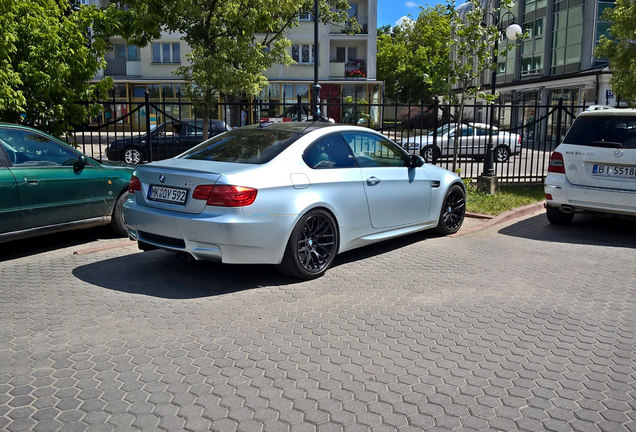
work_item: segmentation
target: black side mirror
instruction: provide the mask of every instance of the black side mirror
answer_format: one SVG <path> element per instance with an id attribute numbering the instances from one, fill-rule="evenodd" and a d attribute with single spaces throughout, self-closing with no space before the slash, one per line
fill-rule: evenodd
<path id="1" fill-rule="evenodd" d="M 420 156 L 416 155 L 410 155 L 409 154 L 410 158 L 408 165 L 409 168 L 415 168 L 423 166 L 425 163 L 424 159 Z"/>
<path id="2" fill-rule="evenodd" d="M 82 154 L 78 156 L 78 160 L 73 164 L 74 170 L 78 171 L 82 169 L 86 166 L 87 162 L 88 161 L 86 156 Z"/>

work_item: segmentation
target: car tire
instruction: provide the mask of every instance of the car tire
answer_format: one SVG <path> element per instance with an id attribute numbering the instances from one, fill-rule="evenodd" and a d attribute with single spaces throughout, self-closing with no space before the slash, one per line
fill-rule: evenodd
<path id="1" fill-rule="evenodd" d="M 560 210 L 559 208 L 551 206 L 546 206 L 546 215 L 548 220 L 551 224 L 558 225 L 569 225 L 572 221 L 575 213 L 566 213 Z"/>
<path id="2" fill-rule="evenodd" d="M 421 150 L 420 154 L 425 161 L 425 162 L 430 163 L 435 163 L 439 159 L 440 153 L 439 149 L 436 146 L 432 145 L 427 145 Z"/>
<path id="3" fill-rule="evenodd" d="M 140 163 L 144 160 L 144 156 L 143 151 L 137 148 L 133 147 L 127 147 L 122 151 L 120 159 L 121 161 L 126 163 L 135 165 Z"/>
<path id="4" fill-rule="evenodd" d="M 436 231 L 441 234 L 446 235 L 455 233 L 460 229 L 464 219 L 466 208 L 466 196 L 463 188 L 457 184 L 453 184 L 446 193 L 442 206 Z"/>
<path id="5" fill-rule="evenodd" d="M 321 277 L 332 264 L 338 249 L 339 235 L 336 222 L 330 213 L 321 209 L 315 209 L 305 214 L 295 226 L 290 236 L 282 261 L 278 266 L 278 270 L 285 274 L 300 279 L 309 280 Z"/>
<path id="6" fill-rule="evenodd" d="M 498 145 L 494 150 L 494 161 L 497 162 L 506 162 L 509 160 L 510 154 L 510 149 L 508 146 L 504 145 Z"/>
<path id="7" fill-rule="evenodd" d="M 127 231 L 126 227 L 124 223 L 123 212 L 123 203 L 127 200 L 129 192 L 126 191 L 118 197 L 113 208 L 111 219 L 110 228 L 116 235 L 123 237 L 127 236 Z"/>

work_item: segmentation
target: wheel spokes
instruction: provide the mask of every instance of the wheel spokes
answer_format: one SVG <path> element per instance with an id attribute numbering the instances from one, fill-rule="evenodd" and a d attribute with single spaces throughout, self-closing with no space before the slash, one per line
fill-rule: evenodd
<path id="1" fill-rule="evenodd" d="M 302 229 L 298 241 L 297 249 L 300 262 L 305 269 L 310 272 L 317 273 L 325 269 L 329 264 L 334 253 L 335 241 L 334 227 L 327 218 L 320 216 L 314 216 L 307 219 Z"/>

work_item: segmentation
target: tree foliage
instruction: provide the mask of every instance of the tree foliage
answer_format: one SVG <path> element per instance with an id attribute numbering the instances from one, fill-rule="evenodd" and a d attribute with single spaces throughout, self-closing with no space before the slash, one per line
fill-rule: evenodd
<path id="1" fill-rule="evenodd" d="M 495 52 L 496 41 L 502 36 L 494 18 L 513 6 L 512 2 L 508 0 L 500 0 L 500 8 L 484 9 L 480 0 L 468 0 L 462 16 L 455 9 L 451 23 L 451 31 L 453 42 L 450 69 L 449 81 L 453 88 L 450 98 L 459 100 L 458 109 L 456 115 L 457 123 L 462 123 L 464 107 L 468 97 L 474 97 L 483 99 L 493 104 L 495 96 L 483 93 L 480 78 L 484 71 L 491 70 L 496 67 L 495 58 L 515 46 L 511 43 L 506 43 Z M 458 137 L 456 134 L 454 144 L 453 172 L 455 171 L 457 162 Z"/>
<path id="2" fill-rule="evenodd" d="M 73 10 L 69 2 L 53 0 L 0 0 L 0 120 L 10 122 L 25 122 L 57 135 L 84 121 L 97 110 L 95 106 L 88 108 L 77 103 L 86 100 L 95 100 L 98 91 L 106 91 L 111 85 L 109 80 L 91 84 L 91 80 L 103 64 L 103 56 L 107 48 L 106 42 L 99 38 L 89 41 L 89 27 L 102 27 L 107 18 L 103 11 L 95 7 L 81 7 Z"/>
<path id="3" fill-rule="evenodd" d="M 433 7 L 421 8 L 420 13 L 416 21 L 404 20 L 402 24 L 391 28 L 386 26 L 378 30 L 378 46 L 377 61 L 378 79 L 385 81 L 385 91 L 388 96 L 398 101 L 415 100 L 428 101 L 432 95 L 448 92 L 450 22 L 451 14 L 449 9 L 441 5 Z"/>
<path id="4" fill-rule="evenodd" d="M 268 83 L 264 71 L 274 64 L 289 64 L 293 61 L 286 50 L 290 43 L 284 35 L 285 31 L 299 24 L 299 13 L 313 11 L 313 0 L 230 0 L 218 1 L 184 0 L 124 0 L 116 2 L 128 20 L 123 32 L 124 37 L 143 43 L 159 36 L 161 30 L 180 33 L 191 48 L 188 64 L 179 68 L 178 73 L 186 80 L 193 83 L 188 95 L 203 102 L 204 114 L 209 114 L 214 94 L 219 93 L 226 96 L 255 95 Z M 346 10 L 350 7 L 346 0 L 320 0 L 320 16 L 322 21 L 344 22 L 347 18 Z"/>
<path id="5" fill-rule="evenodd" d="M 632 0 L 616 0 L 614 7 L 605 10 L 602 19 L 612 22 L 609 32 L 609 36 L 602 36 L 596 49 L 596 56 L 608 58 L 612 76 L 610 84 L 615 95 L 621 100 L 625 101 L 632 107 L 636 107 L 636 3 Z"/>

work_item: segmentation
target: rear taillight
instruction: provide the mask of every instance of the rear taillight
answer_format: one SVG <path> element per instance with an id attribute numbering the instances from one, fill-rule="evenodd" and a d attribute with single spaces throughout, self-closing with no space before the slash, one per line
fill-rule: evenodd
<path id="1" fill-rule="evenodd" d="M 252 188 L 239 186 L 227 185 L 201 185 L 196 187 L 192 194 L 192 199 L 206 200 L 207 205 L 230 207 L 241 207 L 251 205 L 254 201 L 257 194 L 257 190 Z"/>
<path id="2" fill-rule="evenodd" d="M 134 194 L 135 191 L 140 191 L 142 190 L 141 185 L 139 178 L 133 175 L 130 180 L 128 189 L 129 193 Z"/>
<path id="3" fill-rule="evenodd" d="M 548 200 L 553 200 L 553 198 L 551 194 L 545 193 L 545 199 Z"/>
<path id="4" fill-rule="evenodd" d="M 291 122 L 292 120 L 292 119 L 287 117 L 283 117 L 282 121 L 285 122 Z"/>
<path id="5" fill-rule="evenodd" d="M 562 153 L 557 152 L 553 152 L 550 157 L 548 169 L 548 172 L 566 174 L 565 169 L 563 157 Z"/>

